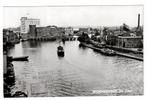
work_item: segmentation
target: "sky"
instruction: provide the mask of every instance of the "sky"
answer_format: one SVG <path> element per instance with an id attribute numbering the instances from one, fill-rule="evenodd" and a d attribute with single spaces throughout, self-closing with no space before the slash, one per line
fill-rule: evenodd
<path id="1" fill-rule="evenodd" d="M 45 6 L 27 7 L 22 6 L 24 7 L 18 6 L 20 7 L 16 7 L 10 6 L 12 7 L 3 7 L 3 27 L 5 28 L 12 27 L 16 27 L 20 26 L 20 18 L 26 16 L 24 17 L 32 18 L 36 18 L 40 19 L 40 25 L 43 26 L 53 25 L 60 26 L 79 26 L 77 27 L 84 26 L 96 27 L 99 26 L 119 26 L 125 23 L 130 26 L 135 27 L 133 26 L 137 26 L 138 15 L 140 12 L 141 20 L 140 25 L 143 25 L 143 6 L 49 6 L 43 7 Z"/>

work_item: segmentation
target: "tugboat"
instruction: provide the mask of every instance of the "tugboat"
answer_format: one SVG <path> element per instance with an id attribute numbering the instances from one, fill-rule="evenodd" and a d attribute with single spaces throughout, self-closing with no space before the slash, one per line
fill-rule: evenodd
<path id="1" fill-rule="evenodd" d="M 61 47 L 61 43 L 62 41 L 64 45 L 65 43 L 65 42 L 63 38 L 61 37 L 63 37 L 62 34 L 60 34 L 59 39 L 59 46 L 57 48 L 57 53 L 59 57 L 64 57 L 64 49 L 62 45 Z"/>
<path id="2" fill-rule="evenodd" d="M 101 53 L 108 56 L 115 56 L 116 54 L 117 53 L 113 50 L 107 48 L 103 48 L 102 50 L 101 48 Z"/>
<path id="3" fill-rule="evenodd" d="M 58 46 L 57 48 L 57 52 L 58 56 L 63 57 L 64 57 L 64 50 L 62 46 Z"/>

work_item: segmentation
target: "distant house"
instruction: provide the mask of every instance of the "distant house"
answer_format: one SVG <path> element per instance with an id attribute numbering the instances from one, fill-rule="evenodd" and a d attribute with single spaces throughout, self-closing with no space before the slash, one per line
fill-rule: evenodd
<path id="1" fill-rule="evenodd" d="M 89 29 L 87 28 L 79 28 L 79 31 L 82 32 L 88 33 Z"/>
<path id="2" fill-rule="evenodd" d="M 34 25 L 39 26 L 40 24 L 40 19 L 29 18 L 25 17 L 21 17 L 20 22 L 21 20 L 20 31 L 20 32 L 26 34 L 24 33 L 28 33 L 29 29 L 29 25 Z"/>
<path id="3" fill-rule="evenodd" d="M 78 35 L 79 31 L 79 28 L 73 28 L 73 31 L 74 35 Z"/>
<path id="4" fill-rule="evenodd" d="M 65 35 L 73 35 L 74 33 L 74 32 L 72 27 L 68 27 L 66 28 L 65 29 Z"/>
<path id="5" fill-rule="evenodd" d="M 65 32 L 65 28 L 63 27 L 58 27 L 58 32 L 64 34 Z"/>
<path id="6" fill-rule="evenodd" d="M 29 38 L 37 38 L 44 37 L 57 36 L 59 33 L 59 31 L 57 27 L 55 26 L 39 27 L 36 27 L 36 25 L 30 25 L 29 28 L 29 33 L 28 34 Z"/>
<path id="7" fill-rule="evenodd" d="M 37 36 L 36 29 L 36 25 L 29 25 L 29 29 L 28 36 L 30 38 L 35 38 Z"/>
<path id="8" fill-rule="evenodd" d="M 105 41 L 106 39 L 106 44 L 111 45 L 116 45 L 117 41 L 117 36 L 110 34 L 108 36 L 107 34 Z"/>
<path id="9" fill-rule="evenodd" d="M 15 43 L 19 42 L 19 38 L 18 35 L 11 30 L 3 29 L 3 42 L 6 43 L 6 42 L 11 43 Z"/>
<path id="10" fill-rule="evenodd" d="M 140 36 L 135 36 L 137 37 L 131 36 L 118 36 L 118 40 L 117 44 L 119 47 L 130 48 L 140 48 L 142 44 L 142 37 Z"/>
<path id="11" fill-rule="evenodd" d="M 20 27 L 20 31 L 22 39 L 27 39 L 28 38 L 29 26 L 30 25 L 36 25 L 37 27 L 40 26 L 40 19 L 29 18 L 25 17 L 21 17 L 20 21 L 21 23 Z"/>

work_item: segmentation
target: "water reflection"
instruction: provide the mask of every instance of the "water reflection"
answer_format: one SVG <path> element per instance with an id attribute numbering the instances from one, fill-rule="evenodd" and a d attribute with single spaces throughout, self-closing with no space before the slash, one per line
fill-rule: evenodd
<path id="1" fill-rule="evenodd" d="M 61 60 L 65 58 L 57 55 L 59 60 Z"/>
<path id="2" fill-rule="evenodd" d="M 16 81 L 13 91 L 19 90 L 24 91 L 31 97 L 52 96 L 71 96 L 104 95 L 118 95 L 117 93 L 111 94 L 93 94 L 92 90 L 96 90 L 119 89 L 129 89 L 133 92 L 126 94 L 120 94 L 123 95 L 136 95 L 143 94 L 143 63 L 139 61 L 121 57 L 117 56 L 111 57 L 104 56 L 99 53 L 94 52 L 92 49 L 86 48 L 81 47 L 77 41 L 66 42 L 66 45 L 64 45 L 65 55 L 64 57 L 58 57 L 57 52 L 58 42 L 44 42 L 36 43 L 24 42 L 21 44 L 17 44 L 14 49 L 11 50 L 10 55 L 14 56 L 19 55 L 29 55 L 29 62 L 13 62 L 15 71 Z"/>
<path id="3" fill-rule="evenodd" d="M 86 47 L 81 44 L 79 44 L 79 48 L 81 49 L 85 49 L 84 50 L 88 47 Z"/>
<path id="4" fill-rule="evenodd" d="M 41 46 L 41 42 L 37 41 L 29 41 L 28 43 L 30 47 L 35 48 L 36 47 L 40 47 Z"/>

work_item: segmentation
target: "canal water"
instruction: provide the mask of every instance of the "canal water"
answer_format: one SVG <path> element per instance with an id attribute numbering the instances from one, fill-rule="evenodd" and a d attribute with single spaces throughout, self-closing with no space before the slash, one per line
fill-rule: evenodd
<path id="1" fill-rule="evenodd" d="M 29 61 L 22 62 L 16 61 L 18 62 L 13 62 L 14 66 L 16 80 L 15 84 L 12 88 L 12 94 L 16 91 L 22 91 L 28 94 L 29 97 L 39 97 L 62 96 L 87 96 L 120 95 L 143 95 L 143 62 L 123 57 L 115 56 L 111 57 L 109 56 L 105 56 L 88 48 L 83 47 L 79 46 L 79 41 L 70 41 L 66 42 L 63 46 L 65 50 L 65 57 L 61 58 L 57 56 L 57 46 L 60 44 L 56 41 L 52 42 L 37 42 L 33 41 L 31 42 L 27 41 L 14 45 L 16 46 L 9 51 L 9 55 L 16 57 L 21 56 L 29 56 Z"/>

